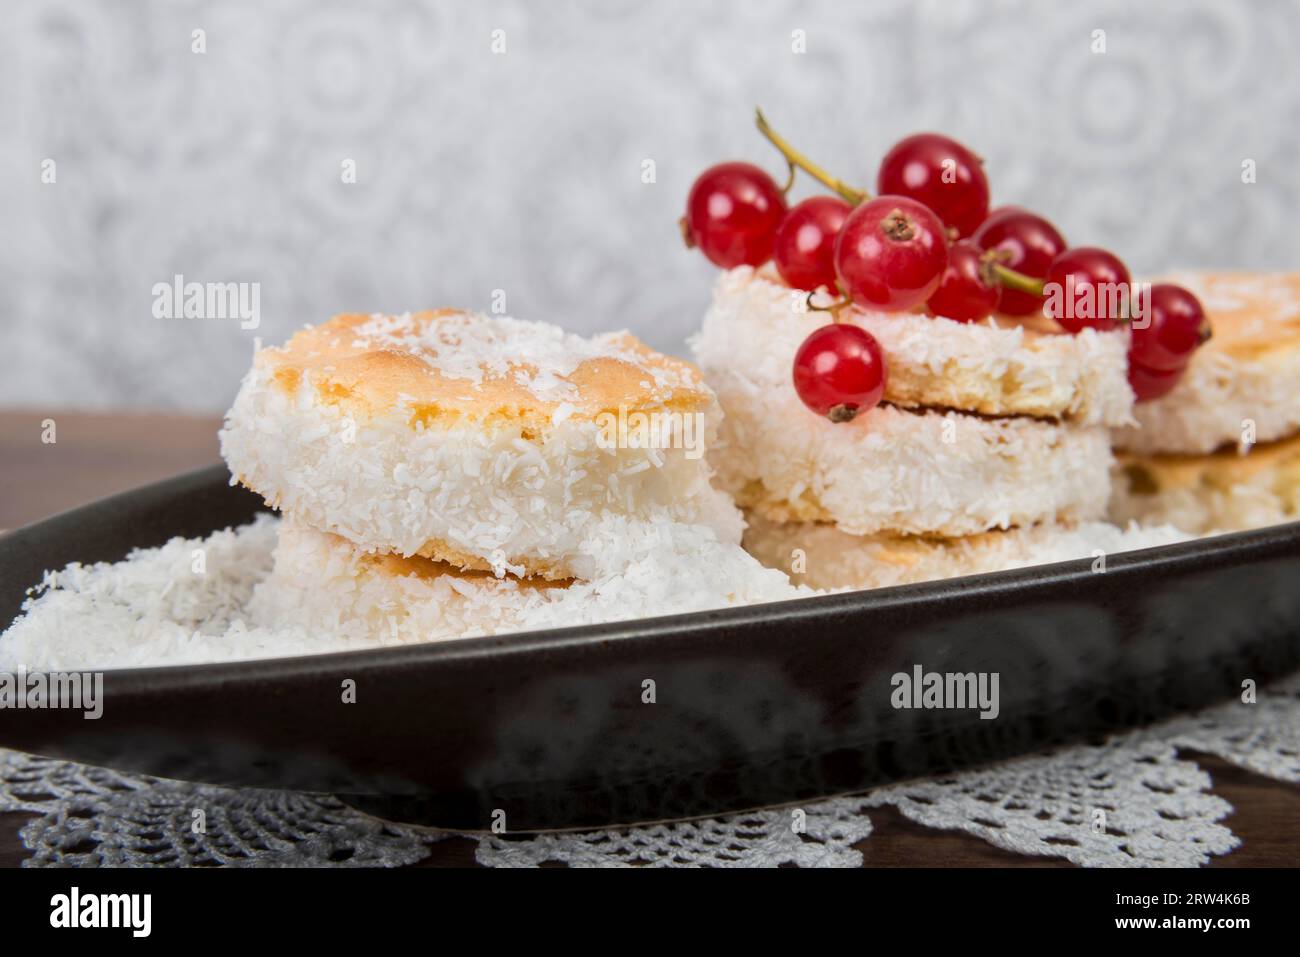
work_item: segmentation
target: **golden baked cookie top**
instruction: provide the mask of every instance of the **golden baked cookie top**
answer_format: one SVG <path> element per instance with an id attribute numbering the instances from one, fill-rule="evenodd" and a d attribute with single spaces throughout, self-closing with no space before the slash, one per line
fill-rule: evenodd
<path id="1" fill-rule="evenodd" d="M 591 419 L 603 412 L 699 409 L 713 400 L 698 371 L 687 362 L 657 352 L 626 332 L 610 333 L 584 338 L 548 324 L 446 309 L 396 315 L 346 314 L 298 332 L 282 347 L 261 350 L 256 360 L 284 390 L 295 393 L 306 380 L 319 400 L 370 418 L 401 413 L 411 426 L 465 420 L 484 422 L 502 420 L 546 425 L 563 418 Z"/>

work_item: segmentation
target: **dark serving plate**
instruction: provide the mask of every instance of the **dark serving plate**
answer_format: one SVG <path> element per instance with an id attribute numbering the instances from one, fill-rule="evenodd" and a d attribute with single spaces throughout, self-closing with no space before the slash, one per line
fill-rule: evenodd
<path id="1" fill-rule="evenodd" d="M 1300 666 L 1300 523 L 1112 556 L 1101 574 L 1086 560 L 911 586 L 629 622 L 324 656 L 106 672 L 103 718 L 87 721 L 76 711 L 0 710 L 0 746 L 167 777 L 216 783 L 331 792 L 384 816 L 465 829 L 490 827 L 498 810 L 510 831 L 701 816 L 858 790 L 880 782 L 943 771 L 1130 726 L 1239 694 L 1245 678 L 1262 684 Z M 45 568 L 123 557 L 128 550 L 245 522 L 263 505 L 215 466 L 111 498 L 0 536 L 0 621 L 9 622 Z M 916 665 L 928 672 L 998 672 L 1001 714 L 983 721 L 974 710 L 895 710 L 890 677 Z M 356 681 L 356 703 L 343 704 L 342 682 Z M 655 703 L 643 703 L 645 681 L 654 680 Z"/>

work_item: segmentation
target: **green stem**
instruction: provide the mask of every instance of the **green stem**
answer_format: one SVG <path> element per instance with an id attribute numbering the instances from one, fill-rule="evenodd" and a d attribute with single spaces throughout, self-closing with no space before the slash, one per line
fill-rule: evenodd
<path id="1" fill-rule="evenodd" d="M 794 184 L 796 176 L 796 166 L 791 162 L 787 161 L 788 170 L 788 174 L 786 182 L 781 188 L 782 194 L 788 194 Z"/>
<path id="2" fill-rule="evenodd" d="M 761 134 L 781 152 L 788 164 L 800 168 L 853 205 L 858 205 L 871 197 L 869 193 L 851 186 L 828 173 L 797 150 L 770 126 L 760 108 L 756 110 L 756 124 Z"/>
<path id="3" fill-rule="evenodd" d="M 1017 272 L 1004 265 L 994 262 L 991 267 L 994 274 L 1002 285 L 1035 296 L 1042 296 L 1044 289 L 1045 281 Z"/>

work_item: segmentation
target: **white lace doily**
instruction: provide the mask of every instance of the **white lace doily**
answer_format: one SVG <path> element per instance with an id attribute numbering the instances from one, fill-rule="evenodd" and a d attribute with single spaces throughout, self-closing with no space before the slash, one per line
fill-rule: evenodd
<path id="1" fill-rule="evenodd" d="M 1083 866 L 1198 866 L 1241 843 L 1222 822 L 1233 808 L 1209 791 L 1211 777 L 1178 749 L 1212 754 L 1260 775 L 1300 783 L 1300 674 L 1260 692 L 1256 704 L 1233 702 L 1091 745 L 1060 749 L 965 772 L 880 788 L 861 796 L 830 799 L 799 807 L 762 810 L 709 820 L 525 837 L 470 834 L 480 865 L 527 868 L 554 861 L 573 866 L 754 866 L 855 867 L 863 863 L 858 845 L 871 836 L 870 808 L 891 805 L 922 826 L 965 831 L 1013 853 L 1061 857 Z M 0 750 L 0 811 L 32 813 L 19 835 L 31 854 L 26 865 L 400 866 L 421 860 L 445 834 L 378 821 L 329 798 L 289 792 L 238 790 L 142 777 Z"/>

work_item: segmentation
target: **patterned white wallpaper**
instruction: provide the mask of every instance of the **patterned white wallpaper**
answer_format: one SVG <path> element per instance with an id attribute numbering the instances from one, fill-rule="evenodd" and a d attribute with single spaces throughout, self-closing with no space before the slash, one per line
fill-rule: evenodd
<path id="1" fill-rule="evenodd" d="M 775 155 L 751 128 L 755 103 L 790 137 L 844 176 L 871 186 L 879 156 L 899 136 L 927 127 L 957 135 L 986 158 L 997 202 L 1025 202 L 1050 216 L 1073 242 L 1110 245 L 1142 273 L 1174 266 L 1300 268 L 1300 237 L 1294 224 L 1300 176 L 1300 6 L 1287 0 L 1115 2 L 1024 0 L 657 2 L 213 2 L 6 0 L 0 37 L 0 321 L 0 405 L 224 409 L 249 359 L 254 335 L 278 342 L 297 326 L 345 310 L 398 310 L 445 304 L 487 308 L 499 288 L 511 313 L 584 330 L 629 326 L 660 347 L 678 349 L 701 315 L 713 269 L 680 247 L 675 221 L 695 173 L 716 160 L 746 157 L 780 173 Z M 261 283 L 261 327 L 249 331 L 233 320 L 155 319 L 152 287 L 179 274 L 188 280 Z M 1256 183 L 1242 183 L 1243 160 L 1255 160 Z M 1106 53 L 1092 53 L 1094 30 L 1105 30 Z M 644 160 L 655 160 L 656 182 L 642 183 Z M 356 162 L 356 183 L 342 182 L 342 163 Z M 792 52 L 794 30 L 804 31 L 806 53 Z M 202 30 L 207 52 L 193 53 L 193 30 Z"/>

